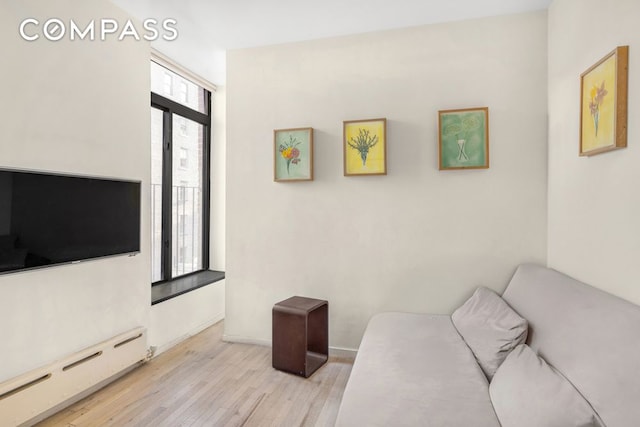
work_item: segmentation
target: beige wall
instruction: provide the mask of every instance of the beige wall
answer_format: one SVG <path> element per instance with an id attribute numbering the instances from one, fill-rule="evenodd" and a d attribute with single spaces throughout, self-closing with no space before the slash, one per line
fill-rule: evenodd
<path id="1" fill-rule="evenodd" d="M 149 344 L 154 347 L 156 356 L 187 338 L 199 332 L 224 318 L 225 294 L 225 281 L 222 280 L 152 306 L 150 315 L 149 328 Z"/>
<path id="2" fill-rule="evenodd" d="M 226 262 L 225 256 L 226 224 L 225 211 L 226 196 L 226 87 L 218 86 L 212 98 L 211 173 L 211 194 L 210 206 L 211 210 L 210 231 L 210 269 L 224 271 Z"/>
<path id="3" fill-rule="evenodd" d="M 138 180 L 142 180 L 142 220 L 141 253 L 134 257 L 117 257 L 29 272 L 0 276 L 0 322 L 3 326 L 0 382 L 137 326 L 148 327 L 148 344 L 162 351 L 224 317 L 224 281 L 150 307 L 149 211 L 150 155 L 149 70 L 150 50 L 148 42 L 126 41 L 70 41 L 66 38 L 55 43 L 44 39 L 29 43 L 20 38 L 17 28 L 23 19 L 33 17 L 43 22 L 52 16 L 68 23 L 71 18 L 81 25 L 103 18 L 118 19 L 121 27 L 129 17 L 106 0 L 89 2 L 30 0 L 21 2 L 5 2 L 0 5 L 0 30 L 5 61 L 1 76 L 3 88 L 0 113 L 5 120 L 0 128 L 0 167 L 55 171 Z M 216 119 L 212 159 L 214 203 L 212 210 L 212 267 L 224 270 L 224 254 L 219 239 L 224 239 L 224 127 L 218 122 L 224 119 L 224 90 L 213 98 Z"/>
<path id="4" fill-rule="evenodd" d="M 636 0 L 615 0 L 604 2 L 593 0 L 555 0 L 549 10 L 549 213 L 548 248 L 549 266 L 639 304 L 640 297 L 638 261 L 640 257 L 640 197 L 638 193 L 640 148 L 638 125 L 640 89 L 637 79 L 640 62 L 640 36 L 637 19 L 640 14 L 640 3 Z M 579 124 L 580 74 L 619 45 L 629 45 L 628 148 L 587 158 L 578 156 Z"/>
<path id="5" fill-rule="evenodd" d="M 546 12 L 517 15 L 421 27 L 292 44 L 228 52 L 227 111 L 227 278 L 225 336 L 231 340 L 269 343 L 271 336 L 271 309 L 274 303 L 295 294 L 330 300 L 330 346 L 341 348 L 357 348 L 369 316 L 385 310 L 449 313 L 481 284 L 501 291 L 520 262 L 546 263 L 547 57 Z M 476 171 L 437 171 L 437 110 L 488 105 L 490 112 L 491 169 Z M 374 177 L 344 177 L 342 167 L 342 120 L 386 117 L 388 121 L 388 176 Z M 273 128 L 315 127 L 315 181 L 306 183 L 273 183 Z"/>
<path id="6" fill-rule="evenodd" d="M 0 138 L 0 166 L 112 177 L 142 181 L 142 225 L 141 254 L 134 257 L 122 256 L 22 273 L 0 276 L 0 322 L 2 326 L 0 380 L 7 379 L 135 327 L 148 325 L 150 295 L 149 226 L 149 169 L 150 165 L 149 132 L 149 45 L 144 42 L 49 41 L 44 39 L 29 43 L 19 38 L 18 25 L 24 18 L 33 17 L 41 20 L 56 17 L 68 22 L 69 17 L 82 22 L 101 17 L 126 19 L 122 12 L 106 1 L 89 2 L 29 0 L 18 2 L 2 2 L 0 6 L 0 33 L 3 61 L 1 74 L 2 90 Z"/>

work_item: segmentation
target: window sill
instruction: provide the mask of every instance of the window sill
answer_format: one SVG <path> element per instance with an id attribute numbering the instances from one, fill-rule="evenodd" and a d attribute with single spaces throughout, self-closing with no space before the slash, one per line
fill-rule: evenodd
<path id="1" fill-rule="evenodd" d="M 205 270 L 171 280 L 152 285 L 151 298 L 151 305 L 154 305 L 202 287 L 216 282 L 225 278 L 225 273 L 220 271 Z"/>

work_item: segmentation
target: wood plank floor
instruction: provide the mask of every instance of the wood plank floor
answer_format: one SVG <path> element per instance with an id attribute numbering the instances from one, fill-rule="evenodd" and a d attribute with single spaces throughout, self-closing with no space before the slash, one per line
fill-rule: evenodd
<path id="1" fill-rule="evenodd" d="M 41 422 L 38 427 L 164 426 L 168 427 L 207 426 L 333 426 L 345 386 L 354 360 L 331 357 L 327 363 L 307 379 L 274 370 L 271 366 L 271 349 L 267 347 L 222 342 L 223 322 L 219 322 L 150 361 L 99 391 Z"/>

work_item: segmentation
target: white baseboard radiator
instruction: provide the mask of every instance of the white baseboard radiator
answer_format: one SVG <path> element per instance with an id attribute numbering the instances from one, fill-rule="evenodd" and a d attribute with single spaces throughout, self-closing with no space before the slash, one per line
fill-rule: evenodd
<path id="1" fill-rule="evenodd" d="M 147 358 L 147 343 L 146 328 L 139 327 L 73 354 L 51 364 L 29 372 L 0 384 L 0 424 L 20 426 L 31 420 L 112 377 Z"/>

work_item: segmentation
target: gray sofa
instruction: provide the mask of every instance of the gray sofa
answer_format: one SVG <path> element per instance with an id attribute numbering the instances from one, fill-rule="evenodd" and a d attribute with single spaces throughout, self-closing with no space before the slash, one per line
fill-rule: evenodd
<path id="1" fill-rule="evenodd" d="M 490 385 L 474 356 L 452 322 L 451 316 L 401 313 L 383 313 L 373 317 L 367 327 L 348 382 L 335 425 L 343 427 L 368 426 L 475 426 L 501 426 L 489 391 Z M 535 265 L 520 265 L 501 298 L 529 323 L 527 345 L 569 381 L 608 427 L 640 426 L 640 307 L 594 288 L 553 270 Z M 547 395 L 547 399 L 558 399 L 553 395 Z M 629 286 L 640 286 L 639 282 Z"/>

